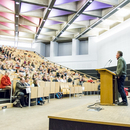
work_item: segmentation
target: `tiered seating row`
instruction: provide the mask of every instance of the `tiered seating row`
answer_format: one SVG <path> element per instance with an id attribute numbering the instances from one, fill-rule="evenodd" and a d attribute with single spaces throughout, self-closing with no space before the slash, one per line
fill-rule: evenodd
<path id="1" fill-rule="evenodd" d="M 39 81 L 39 86 L 41 87 L 31 87 L 31 93 L 29 97 L 30 97 L 29 101 L 29 103 L 31 99 L 36 99 L 42 97 L 48 97 L 48 101 L 49 103 L 50 95 L 50 94 L 54 94 L 54 96 L 55 98 L 55 94 L 58 92 L 62 92 L 64 94 L 62 95 L 69 94 L 71 97 L 71 94 L 82 94 L 83 92 L 98 91 L 98 87 L 99 83 L 84 83 L 83 86 L 78 85 L 74 85 L 74 87 L 71 83 L 67 83 L 53 82 L 49 82 Z M 15 91 L 16 83 L 18 80 L 19 79 L 14 79 L 13 82 L 13 88 Z"/>

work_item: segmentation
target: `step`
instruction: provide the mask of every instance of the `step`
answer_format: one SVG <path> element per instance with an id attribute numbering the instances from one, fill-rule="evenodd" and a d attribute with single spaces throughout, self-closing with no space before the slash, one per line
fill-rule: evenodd
<path id="1" fill-rule="evenodd" d="M 11 102 L 10 101 L 10 99 L 8 98 L 0 98 L 0 104 L 7 103 Z"/>
<path id="2" fill-rule="evenodd" d="M 0 104 L 0 110 L 4 109 L 11 108 L 13 107 L 13 103 L 2 103 L 4 104 Z"/>

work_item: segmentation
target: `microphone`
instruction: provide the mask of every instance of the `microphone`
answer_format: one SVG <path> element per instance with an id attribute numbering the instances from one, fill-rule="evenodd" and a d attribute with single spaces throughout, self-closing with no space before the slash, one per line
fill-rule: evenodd
<path id="1" fill-rule="evenodd" d="M 108 60 L 104 67 L 104 69 L 109 62 L 109 66 L 107 67 L 109 67 L 111 62 L 112 62 L 111 58 L 110 60 Z"/>
<path id="2" fill-rule="evenodd" d="M 112 60 L 110 60 L 108 67 L 109 67 L 112 62 Z"/>

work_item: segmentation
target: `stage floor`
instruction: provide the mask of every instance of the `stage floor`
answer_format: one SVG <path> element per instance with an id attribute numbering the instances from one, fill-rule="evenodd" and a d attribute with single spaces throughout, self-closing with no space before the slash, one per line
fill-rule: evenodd
<path id="1" fill-rule="evenodd" d="M 88 105 L 91 105 L 95 103 L 93 102 L 90 104 L 88 104 L 73 108 L 62 112 L 53 114 L 47 117 L 51 118 L 49 119 L 54 119 L 70 121 L 82 122 L 91 123 L 107 125 L 121 126 L 130 127 L 130 104 L 127 106 L 103 106 L 97 105 L 99 106 L 104 109 L 100 111 L 90 111 L 88 107 Z M 129 102 L 129 99 L 128 100 Z"/>

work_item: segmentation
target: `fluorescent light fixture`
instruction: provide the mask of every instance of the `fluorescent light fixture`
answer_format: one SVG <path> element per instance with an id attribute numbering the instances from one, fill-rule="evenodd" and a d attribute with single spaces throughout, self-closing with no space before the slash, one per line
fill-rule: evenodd
<path id="1" fill-rule="evenodd" d="M 9 36 L 0 35 L 0 37 L 7 38 L 13 38 L 15 37 Z"/>
<path id="2" fill-rule="evenodd" d="M 19 17 L 17 14 L 16 17 Z"/>
<path id="3" fill-rule="evenodd" d="M 94 2 L 92 1 L 94 0 L 89 0 L 90 3 Z"/>
<path id="4" fill-rule="evenodd" d="M 19 2 L 16 2 L 17 5 L 19 5 Z"/>
<path id="5" fill-rule="evenodd" d="M 18 39 L 17 35 L 15 38 L 16 42 Z"/>
<path id="6" fill-rule="evenodd" d="M 24 38 L 20 37 L 22 38 L 19 37 L 19 39 L 28 40 L 34 40 L 29 38 Z"/>

